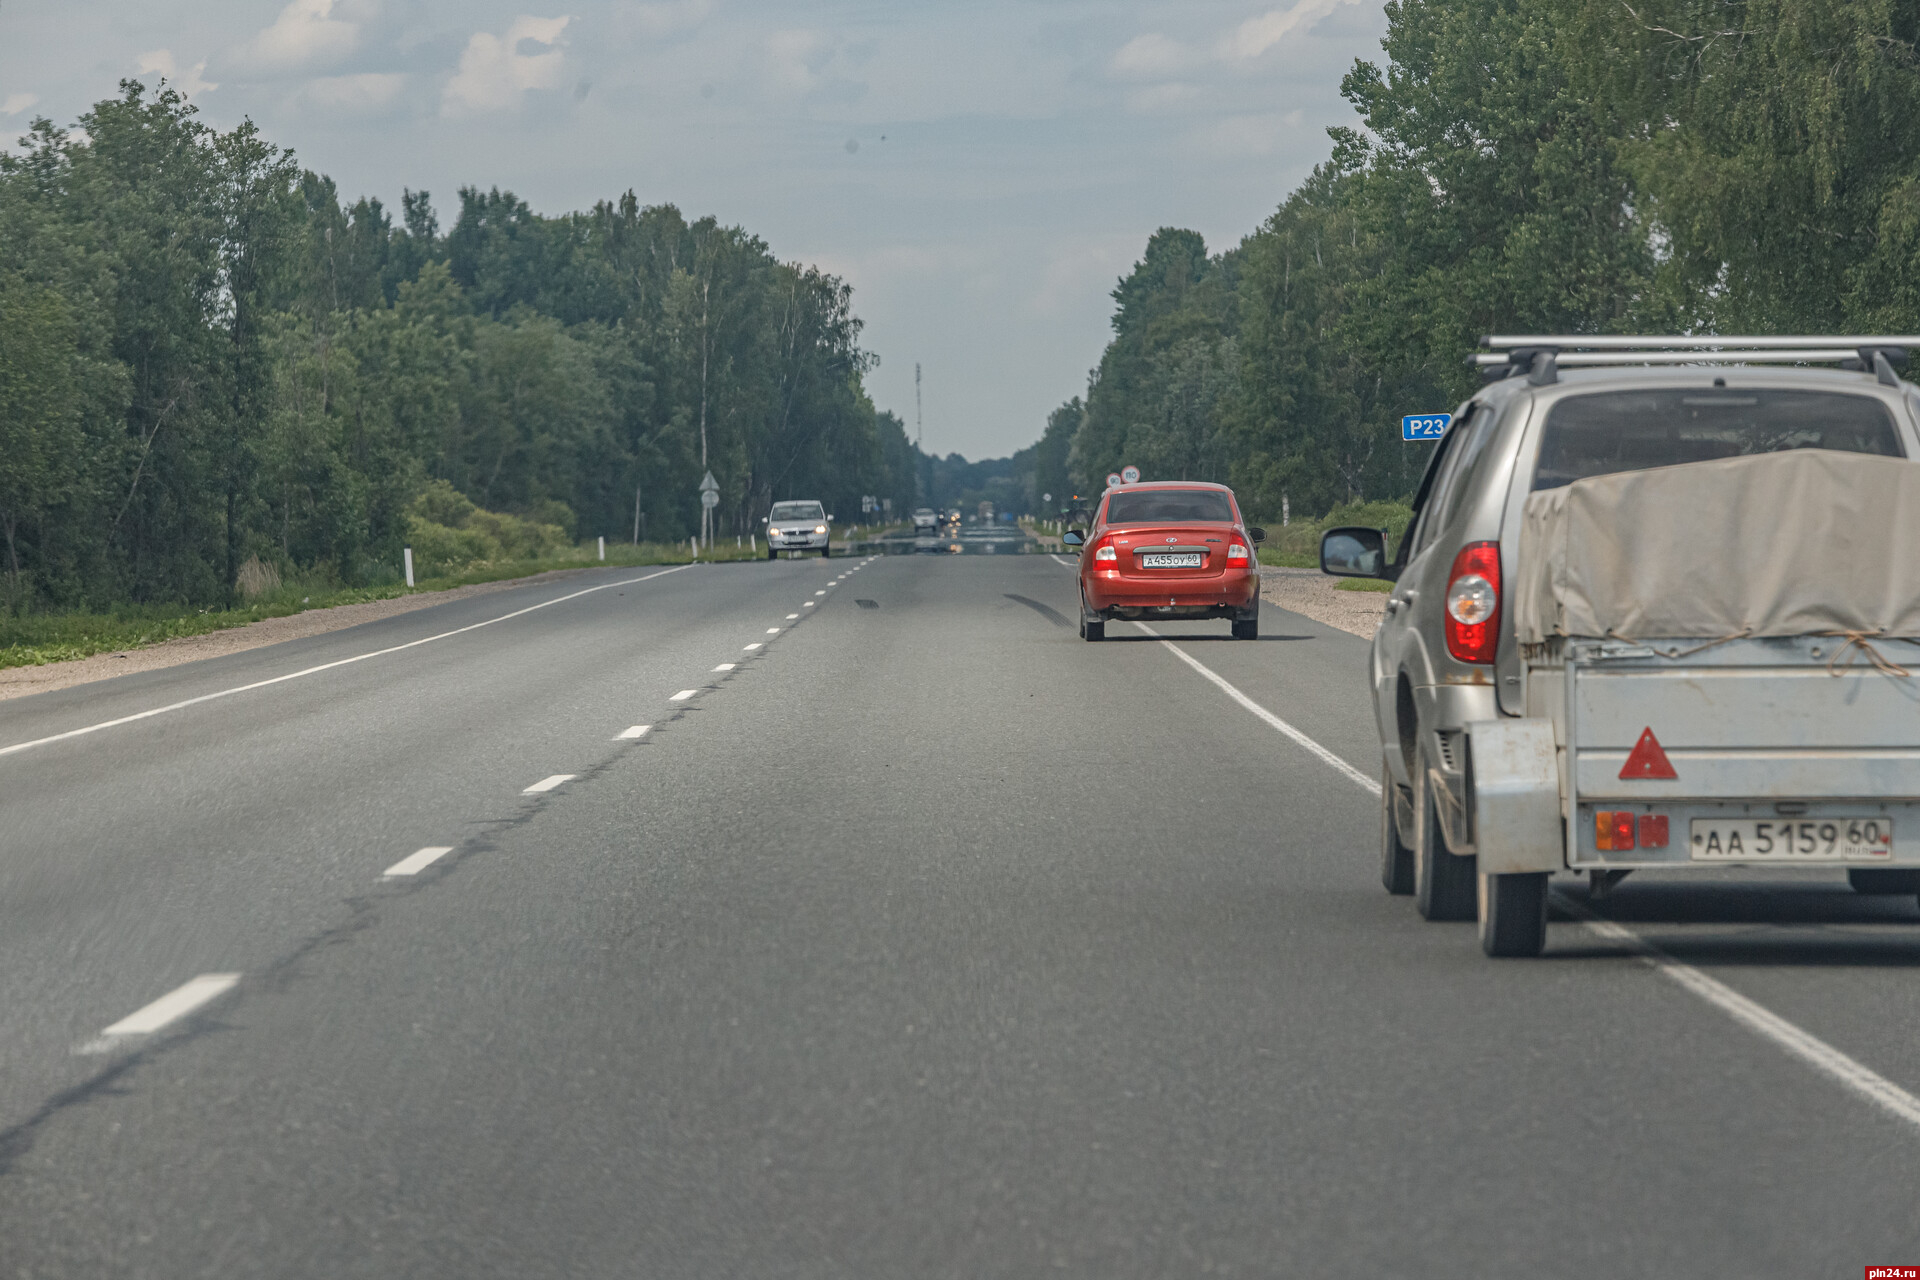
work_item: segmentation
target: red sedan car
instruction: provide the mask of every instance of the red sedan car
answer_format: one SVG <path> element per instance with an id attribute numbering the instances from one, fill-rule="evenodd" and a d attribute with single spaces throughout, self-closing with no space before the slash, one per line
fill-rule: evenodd
<path id="1" fill-rule="evenodd" d="M 1081 548 L 1079 581 L 1081 592 L 1080 633 L 1087 641 L 1103 641 L 1107 619 L 1229 618 L 1235 639 L 1258 638 L 1259 565 L 1255 549 L 1265 532 L 1245 526 L 1231 490 L 1222 485 L 1198 482 L 1155 482 L 1126 485 L 1106 491 L 1088 531 L 1070 530 L 1063 541 Z"/>

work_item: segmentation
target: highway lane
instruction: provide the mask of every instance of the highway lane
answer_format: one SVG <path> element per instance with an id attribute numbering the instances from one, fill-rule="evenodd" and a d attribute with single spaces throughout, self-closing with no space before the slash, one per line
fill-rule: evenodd
<path id="1" fill-rule="evenodd" d="M 1835 1275 L 1920 1255 L 1911 1203 L 1920 1137 L 1573 924 L 1556 924 L 1547 961 L 1497 964 L 1481 959 L 1467 926 L 1427 926 L 1377 887 L 1374 797 L 1255 718 L 1153 641 L 1078 642 L 1070 570 L 1038 557 L 881 560 L 827 589 L 818 562 L 716 569 L 637 587 L 649 605 L 558 606 L 422 671 L 374 663 L 295 709 L 207 703 L 165 743 L 73 739 L 30 774 L 6 757 L 5 868 L 83 860 L 59 891 L 4 916 L 9 1016 L 59 1003 L 47 1056 L 197 971 L 243 972 L 235 992 L 151 1045 L 65 1060 L 71 1095 L 44 1095 L 0 1143 L 0 1252 L 23 1274 L 46 1275 L 1283 1275 Z M 1700 923 L 1691 890 L 1632 880 L 1604 905 L 1914 1090 L 1903 1046 L 1914 904 L 1868 903 L 1802 877 L 1743 888 L 1727 921 Z M 1224 625 L 1155 628 L 1255 700 L 1370 772 L 1361 641 L 1270 610 L 1260 644 L 1213 641 Z M 828 592 L 811 620 L 669 721 L 668 694 L 800 584 Z M 288 792 L 120 818 L 284 741 L 302 776 Z M 483 833 L 456 862 L 418 883 L 379 884 L 381 858 L 465 825 Z M 611 703 L 661 725 L 637 747 L 605 743 Z M 45 797 L 26 851 L 10 822 L 23 776 Z M 226 824 L 273 824 L 289 833 L 242 859 Z M 139 938 L 163 926 L 234 933 L 221 949 Z M 579 767 L 582 778 L 537 801 L 514 786 Z M 65 961 L 102 974 L 69 992 L 47 977 Z M 1814 926 L 1769 923 L 1801 901 L 1821 908 Z M 138 829 L 173 851 L 143 873 Z M 113 898 L 111 930 L 88 921 L 95 894 Z M 429 789 L 445 803 L 417 824 L 411 810 Z M 146 965 L 110 992 L 105 969 Z M 83 721 L 84 698 L 45 723 Z"/>
<path id="2" fill-rule="evenodd" d="M 351 918 L 371 876 L 424 844 L 463 844 L 528 810 L 520 789 L 558 771 L 586 773 L 626 749 L 613 738 L 628 727 L 671 715 L 670 694 L 722 679 L 709 669 L 770 641 L 843 568 L 789 560 L 773 564 L 592 572 L 570 580 L 473 598 L 298 642 L 9 702 L 0 708 L 0 749 L 471 627 L 464 633 L 0 758 L 0 1129 L 93 1070 L 68 1052 L 104 1025 L 101 1011 L 143 1004 L 157 979 L 232 969 L 255 971 Z"/>

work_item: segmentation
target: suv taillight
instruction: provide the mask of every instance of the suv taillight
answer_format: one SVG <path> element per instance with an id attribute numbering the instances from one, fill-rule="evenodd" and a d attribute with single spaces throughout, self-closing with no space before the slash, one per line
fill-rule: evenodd
<path id="1" fill-rule="evenodd" d="M 1449 652 L 1458 661 L 1473 663 L 1493 663 L 1497 646 L 1501 575 L 1497 542 L 1479 542 L 1463 548 L 1456 557 L 1449 576 L 1445 609 L 1445 635 Z"/>

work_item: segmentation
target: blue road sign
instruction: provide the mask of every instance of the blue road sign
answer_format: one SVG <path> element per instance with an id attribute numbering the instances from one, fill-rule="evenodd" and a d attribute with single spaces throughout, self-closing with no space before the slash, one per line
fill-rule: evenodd
<path id="1" fill-rule="evenodd" d="M 1409 415 L 1402 417 L 1402 436 L 1404 442 L 1435 441 L 1442 437 L 1451 421 L 1450 413 Z"/>

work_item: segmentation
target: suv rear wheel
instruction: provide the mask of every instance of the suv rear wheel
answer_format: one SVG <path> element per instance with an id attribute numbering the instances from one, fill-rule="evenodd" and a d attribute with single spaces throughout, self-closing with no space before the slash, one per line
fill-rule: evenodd
<path id="1" fill-rule="evenodd" d="M 1476 919 L 1478 909 L 1475 858 L 1453 854 L 1447 845 L 1423 750 L 1415 756 L 1414 801 L 1416 807 L 1415 880 L 1414 894 L 1417 911 L 1429 921 L 1466 921 Z"/>
<path id="2" fill-rule="evenodd" d="M 1536 957 L 1543 951 L 1546 934 L 1549 873 L 1532 873 L 1487 874 L 1477 875 L 1479 935 L 1484 952 L 1491 957 Z"/>
<path id="3" fill-rule="evenodd" d="M 1414 850 L 1401 840 L 1394 813 L 1395 793 L 1398 789 L 1383 757 L 1382 782 L 1381 879 L 1386 892 L 1398 896 L 1411 895 L 1415 888 L 1415 871 Z"/>
<path id="4" fill-rule="evenodd" d="M 1870 895 L 1903 895 L 1920 893 L 1920 870 L 1868 868 L 1850 868 L 1847 873 L 1849 885 L 1858 893 Z"/>

